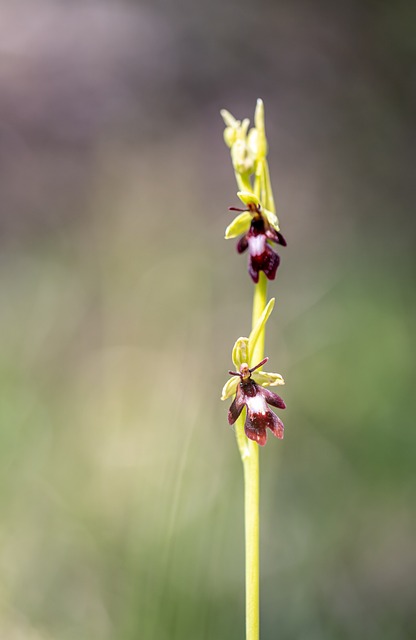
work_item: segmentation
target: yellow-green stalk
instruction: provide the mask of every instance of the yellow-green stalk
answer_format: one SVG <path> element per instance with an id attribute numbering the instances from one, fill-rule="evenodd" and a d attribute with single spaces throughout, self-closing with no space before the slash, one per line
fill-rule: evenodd
<path id="1" fill-rule="evenodd" d="M 227 111 L 221 111 L 226 127 L 224 134 L 225 142 L 229 147 L 238 186 L 240 190 L 239 197 L 247 205 L 252 202 L 261 203 L 266 217 L 274 227 L 278 228 L 267 160 L 267 143 L 265 134 L 263 101 L 257 100 L 254 127 L 248 132 L 249 122 L 246 118 L 241 122 L 237 120 Z M 246 437 L 244 430 L 244 418 L 242 413 L 235 423 L 237 441 L 244 469 L 245 541 L 246 611 L 246 640 L 259 640 L 259 509 L 259 445 Z M 262 271 L 254 290 L 252 317 L 252 330 L 249 338 L 239 338 L 233 350 L 233 360 L 236 367 L 246 361 L 251 368 L 264 358 L 265 325 L 274 305 L 274 299 L 267 304 L 267 279 Z M 226 229 L 226 238 L 235 237 L 240 234 L 249 219 L 244 211 Z M 224 387 L 222 396 L 223 400 L 231 395 L 233 382 L 229 381 Z M 275 377 L 264 384 L 283 384 L 283 379 L 277 374 L 265 374 Z"/>

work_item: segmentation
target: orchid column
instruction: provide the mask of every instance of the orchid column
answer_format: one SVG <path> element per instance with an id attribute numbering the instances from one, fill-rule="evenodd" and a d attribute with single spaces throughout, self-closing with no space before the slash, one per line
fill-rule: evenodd
<path id="1" fill-rule="evenodd" d="M 280 231 L 274 203 L 267 160 L 267 143 L 265 133 L 263 102 L 258 99 L 255 114 L 255 126 L 249 130 L 249 120 L 238 121 L 226 110 L 220 111 L 225 123 L 224 140 L 230 149 L 232 162 L 239 190 L 238 195 L 245 208 L 229 207 L 239 213 L 227 228 L 225 235 L 226 239 L 241 236 L 237 244 L 238 253 L 249 251 L 248 271 L 254 285 L 252 328 L 249 338 L 241 337 L 236 341 L 232 353 L 232 358 L 236 371 L 229 371 L 231 377 L 223 387 L 222 400 L 235 396 L 228 413 L 228 422 L 235 425 L 237 441 L 244 469 L 245 523 L 246 622 L 246 640 L 259 640 L 259 446 L 265 445 L 267 438 L 267 427 L 279 440 L 284 437 L 284 425 L 268 405 L 285 409 L 284 400 L 265 387 L 285 384 L 281 375 L 260 370 L 269 358 L 264 358 L 265 326 L 274 306 L 274 298 L 267 303 L 267 280 L 274 280 L 281 259 L 269 243 L 286 246 L 286 242 Z"/>

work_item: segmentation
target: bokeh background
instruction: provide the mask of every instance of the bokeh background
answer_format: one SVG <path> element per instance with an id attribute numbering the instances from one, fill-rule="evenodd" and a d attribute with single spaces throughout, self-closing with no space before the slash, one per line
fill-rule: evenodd
<path id="1" fill-rule="evenodd" d="M 237 118 L 252 117 L 257 96 L 265 100 L 270 166 L 282 231 L 288 240 L 278 277 L 269 290 L 278 304 L 268 325 L 267 348 L 271 368 L 286 378 L 285 441 L 271 440 L 261 453 L 262 471 L 262 639 L 275 640 L 409 639 L 415 637 L 415 319 L 414 128 L 415 5 L 411 2 L 241 1 L 114 1 L 2 0 L 0 6 L 0 294 L 1 298 L 0 553 L 0 638 L 6 640 L 240 640 L 244 635 L 242 467 L 219 393 L 227 375 L 233 341 L 250 330 L 252 288 L 244 258 L 222 237 L 237 193 L 218 110 L 226 106 Z"/>

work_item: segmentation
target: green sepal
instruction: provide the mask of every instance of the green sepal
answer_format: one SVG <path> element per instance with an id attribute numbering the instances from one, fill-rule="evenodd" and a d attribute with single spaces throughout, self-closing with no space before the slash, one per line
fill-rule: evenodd
<path id="1" fill-rule="evenodd" d="M 221 399 L 223 401 L 229 398 L 235 394 L 236 393 L 237 385 L 239 381 L 236 377 L 232 377 L 226 382 L 222 390 Z"/>
<path id="2" fill-rule="evenodd" d="M 273 386 L 284 385 L 285 383 L 283 378 L 280 374 L 261 371 L 256 371 L 252 373 L 253 380 L 258 384 L 265 387 L 269 386 Z"/>
<path id="3" fill-rule="evenodd" d="M 254 193 L 247 191 L 240 191 L 236 194 L 242 202 L 247 206 L 251 204 L 254 204 L 257 208 L 260 204 L 259 200 Z"/>
<path id="4" fill-rule="evenodd" d="M 267 209 L 262 209 L 262 213 L 263 215 L 267 220 L 271 227 L 272 226 L 276 231 L 280 231 L 279 223 L 278 219 L 275 213 L 272 212 Z"/>
<path id="5" fill-rule="evenodd" d="M 225 239 L 233 238 L 243 234 L 247 232 L 250 227 L 251 222 L 252 218 L 250 212 L 243 212 L 234 218 L 234 220 L 230 223 L 226 229 L 225 234 Z"/>
<path id="6" fill-rule="evenodd" d="M 236 371 L 239 371 L 241 364 L 248 363 L 248 343 L 249 339 L 245 337 L 240 337 L 235 343 L 232 352 L 232 359 L 233 363 L 236 368 Z"/>
<path id="7" fill-rule="evenodd" d="M 252 355 L 254 352 L 255 347 L 260 334 L 263 330 L 268 319 L 274 307 L 275 302 L 275 298 L 272 298 L 266 306 L 264 310 L 250 334 L 248 341 L 248 352 L 250 360 L 249 366 L 253 366 L 258 363 L 251 362 Z"/>

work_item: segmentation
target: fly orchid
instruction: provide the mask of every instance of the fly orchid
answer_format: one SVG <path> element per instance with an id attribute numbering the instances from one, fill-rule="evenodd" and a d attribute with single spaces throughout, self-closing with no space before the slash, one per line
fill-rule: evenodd
<path id="1" fill-rule="evenodd" d="M 280 262 L 280 257 L 270 246 L 269 242 L 286 246 L 287 242 L 279 230 L 278 219 L 276 215 L 263 207 L 258 199 L 252 192 L 239 192 L 238 195 L 241 201 L 247 206 L 243 209 L 229 206 L 229 210 L 240 212 L 226 229 L 226 239 L 242 235 L 237 244 L 237 253 L 242 253 L 249 248 L 249 257 L 248 270 L 253 282 L 258 283 L 260 271 L 263 271 L 269 280 L 275 279 L 277 269 Z"/>
<path id="2" fill-rule="evenodd" d="M 284 431 L 283 423 L 268 406 L 269 405 L 282 409 L 286 406 L 283 400 L 276 394 L 264 387 L 269 386 L 284 385 L 284 380 L 280 374 L 267 372 L 258 370 L 268 361 L 267 357 L 251 368 L 247 363 L 251 361 L 258 340 L 273 309 L 275 300 L 271 299 L 250 334 L 249 338 L 241 337 L 235 343 L 232 354 L 232 359 L 237 371 L 229 371 L 231 377 L 224 386 L 222 393 L 222 400 L 224 400 L 236 394 L 228 413 L 228 424 L 234 424 L 245 406 L 247 410 L 244 429 L 247 437 L 262 446 L 266 443 L 267 437 L 266 428 L 270 429 L 277 438 L 282 439 Z M 236 385 L 235 376 L 240 378 Z"/>
<path id="3" fill-rule="evenodd" d="M 274 412 L 269 409 L 268 404 L 278 408 L 285 409 L 286 405 L 280 396 L 254 382 L 251 377 L 252 373 L 268 361 L 267 357 L 250 369 L 247 363 L 242 364 L 239 372 L 228 371 L 230 375 L 240 377 L 240 381 L 237 385 L 236 392 L 236 396 L 231 405 L 228 412 L 228 422 L 232 425 L 240 415 L 244 405 L 247 409 L 244 429 L 247 437 L 262 446 L 266 445 L 267 437 L 266 428 L 269 428 L 277 438 L 283 439 L 284 435 L 284 426 L 282 422 Z"/>
<path id="4" fill-rule="evenodd" d="M 280 231 L 275 206 L 267 158 L 268 147 L 265 128 L 264 103 L 258 98 L 254 116 L 254 126 L 250 129 L 249 119 L 238 120 L 226 110 L 220 111 L 225 124 L 224 139 L 229 149 L 239 191 L 238 196 L 243 203 L 243 208 L 229 207 L 239 213 L 226 229 L 225 238 L 238 238 L 237 251 L 241 253 L 248 250 L 249 259 L 248 264 L 249 275 L 255 284 L 253 301 L 252 330 L 248 338 L 242 337 L 237 340 L 232 351 L 232 359 L 235 367 L 223 388 L 221 399 L 233 398 L 228 414 L 228 422 L 235 425 L 235 434 L 244 469 L 245 538 L 246 574 L 246 640 L 259 640 L 259 446 L 265 446 L 268 428 L 278 438 L 284 438 L 284 425 L 269 407 L 285 408 L 284 400 L 264 387 L 285 384 L 281 375 L 262 371 L 261 367 L 268 361 L 264 358 L 265 324 L 273 308 L 274 298 L 267 303 L 267 280 L 274 280 L 281 259 L 274 249 L 274 244 L 286 246 L 286 242 Z"/>

